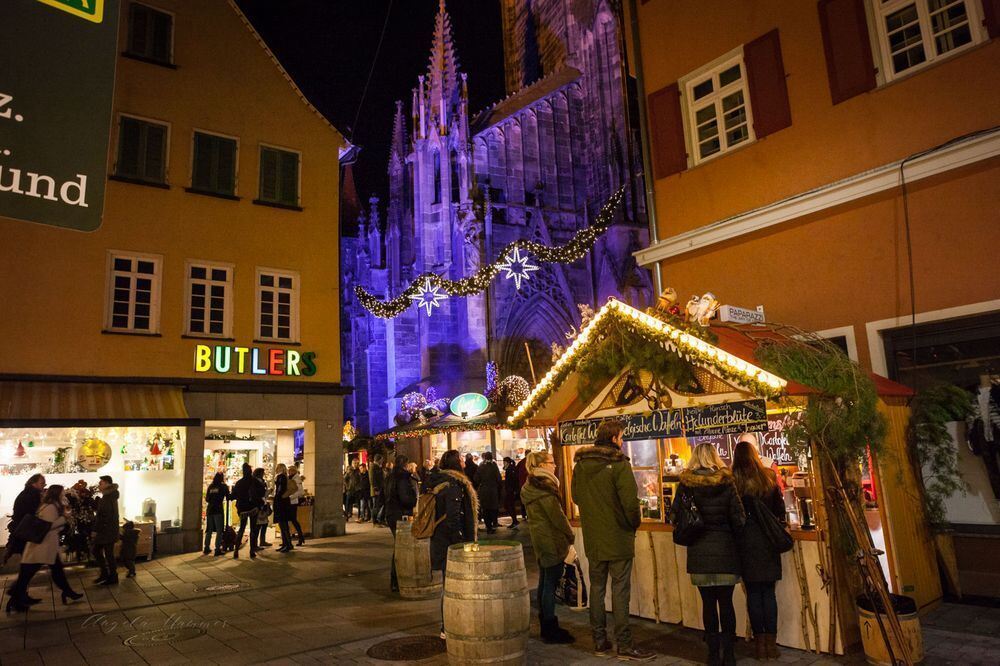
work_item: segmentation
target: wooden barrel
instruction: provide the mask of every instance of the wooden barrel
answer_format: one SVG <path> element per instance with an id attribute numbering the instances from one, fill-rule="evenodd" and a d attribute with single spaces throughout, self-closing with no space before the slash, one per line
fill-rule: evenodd
<path id="1" fill-rule="evenodd" d="M 442 584 L 439 577 L 435 582 L 431 569 L 429 539 L 415 539 L 411 533 L 412 523 L 407 520 L 400 520 L 396 526 L 394 554 L 400 596 L 405 599 L 424 599 L 441 596 Z"/>
<path id="2" fill-rule="evenodd" d="M 521 543 L 510 541 L 490 541 L 479 544 L 457 544 L 449 548 L 444 588 L 444 622 L 449 664 L 521 664 L 526 662 L 526 648 L 530 615 L 530 602 Z M 465 550 L 475 545 L 479 550 Z"/>

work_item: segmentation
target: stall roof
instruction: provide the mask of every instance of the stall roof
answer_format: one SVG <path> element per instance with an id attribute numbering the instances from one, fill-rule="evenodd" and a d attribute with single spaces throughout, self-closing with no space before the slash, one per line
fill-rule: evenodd
<path id="1" fill-rule="evenodd" d="M 450 413 L 423 421 L 418 420 L 404 425 L 399 425 L 377 434 L 374 439 L 380 440 L 398 438 L 421 437 L 438 433 L 504 429 L 509 427 L 502 417 L 493 412 L 489 412 L 479 416 L 465 419 Z"/>
<path id="2" fill-rule="evenodd" d="M 761 395 L 807 395 L 816 393 L 815 389 L 777 376 L 758 367 L 755 353 L 761 342 L 801 338 L 803 332 L 792 327 L 771 324 L 757 325 L 716 324 L 710 328 L 718 337 L 716 344 L 711 344 L 664 321 L 615 299 L 610 298 L 530 393 L 528 397 L 514 410 L 508 422 L 515 427 L 530 420 L 550 422 L 557 420 L 560 413 L 566 410 L 576 397 L 576 390 L 565 391 L 567 383 L 575 387 L 574 357 L 591 344 L 591 336 L 611 318 L 628 324 L 648 337 L 659 340 L 667 347 L 687 356 L 697 358 L 700 365 L 719 368 L 742 378 L 741 382 Z M 912 396 L 909 388 L 882 377 L 872 374 L 879 396 Z"/>

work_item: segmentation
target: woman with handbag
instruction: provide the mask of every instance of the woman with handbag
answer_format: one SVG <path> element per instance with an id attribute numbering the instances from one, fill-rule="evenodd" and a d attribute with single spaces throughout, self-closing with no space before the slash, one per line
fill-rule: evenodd
<path id="1" fill-rule="evenodd" d="M 39 530 L 39 538 L 36 542 L 33 536 L 27 540 L 21 560 L 18 578 L 9 593 L 9 600 L 6 607 L 6 611 L 27 611 L 30 605 L 26 595 L 31 580 L 44 564 L 49 566 L 52 580 L 62 591 L 61 598 L 64 605 L 70 600 L 80 599 L 83 595 L 74 591 L 67 580 L 63 566 L 59 556 L 59 536 L 67 521 L 65 514 L 66 509 L 62 485 L 53 485 L 47 489 L 35 514 L 39 526 L 48 522 L 48 529 L 43 533 Z"/>
<path id="2" fill-rule="evenodd" d="M 785 506 L 774 472 L 763 465 L 753 445 L 746 441 L 740 441 L 735 448 L 733 462 L 733 474 L 737 490 L 747 511 L 747 521 L 739 543 L 742 565 L 742 575 L 746 587 L 747 609 L 755 639 L 755 655 L 758 660 L 779 658 L 780 653 L 776 646 L 777 620 L 778 614 L 774 583 L 782 577 L 781 554 L 783 548 L 786 552 L 791 544 L 790 538 L 782 544 L 779 532 L 775 538 L 775 528 L 784 532 Z"/>
<path id="3" fill-rule="evenodd" d="M 528 454 L 526 465 L 528 478 L 520 493 L 527 515 L 532 546 L 539 565 L 539 579 L 537 593 L 542 641 L 546 643 L 565 644 L 574 642 L 574 637 L 559 625 L 555 612 L 556 588 L 562 576 L 575 539 L 575 534 L 563 510 L 563 501 L 558 479 L 555 475 L 556 466 L 552 455 L 543 450 Z"/>
<path id="4" fill-rule="evenodd" d="M 742 530 L 746 517 L 734 483 L 732 472 L 725 466 L 714 446 L 707 442 L 696 445 L 688 466 L 681 474 L 677 497 L 671 508 L 671 522 L 675 525 L 698 524 L 694 534 L 685 534 L 684 543 L 676 542 L 687 547 L 687 570 L 702 599 L 702 610 L 709 665 L 735 666 L 735 644 L 736 622 L 733 593 L 742 571 L 737 537 Z"/>
<path id="5" fill-rule="evenodd" d="M 12 511 L 11 520 L 8 526 L 8 538 L 3 559 L 3 565 L 15 554 L 22 554 L 25 546 L 25 541 L 15 536 L 15 531 L 25 516 L 34 515 L 40 505 L 46 483 L 43 474 L 33 474 L 25 483 L 24 488 L 15 499 Z"/>

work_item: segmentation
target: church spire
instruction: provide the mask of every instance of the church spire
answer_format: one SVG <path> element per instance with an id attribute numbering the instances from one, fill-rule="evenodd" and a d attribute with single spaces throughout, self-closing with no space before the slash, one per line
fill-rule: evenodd
<path id="1" fill-rule="evenodd" d="M 435 31 L 430 56 L 428 75 L 430 94 L 428 102 L 432 116 L 437 118 L 439 127 L 446 128 L 449 123 L 449 117 L 454 107 L 459 102 L 459 78 L 458 69 L 459 65 L 454 46 L 454 39 L 450 17 L 445 6 L 445 0 L 439 0 L 439 8 L 435 21 Z"/>
<path id="2" fill-rule="evenodd" d="M 390 173 L 393 167 L 397 165 L 401 167 L 405 162 L 408 151 L 407 138 L 407 133 L 404 116 L 402 101 L 396 100 L 396 110 L 394 118 L 391 144 L 390 149 Z"/>

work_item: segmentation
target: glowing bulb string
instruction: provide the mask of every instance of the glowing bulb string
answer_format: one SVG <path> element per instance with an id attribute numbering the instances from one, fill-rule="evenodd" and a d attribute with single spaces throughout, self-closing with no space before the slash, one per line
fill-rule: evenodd
<path id="1" fill-rule="evenodd" d="M 552 247 L 531 240 L 521 239 L 513 241 L 503 248 L 497 261 L 482 266 L 474 275 L 457 280 L 451 280 L 430 272 L 420 274 L 414 278 L 406 289 L 393 298 L 382 300 L 359 285 L 355 287 L 355 294 L 363 307 L 377 317 L 387 319 L 398 316 L 416 301 L 422 307 L 427 307 L 429 315 L 432 306 L 426 305 L 426 297 L 421 295 L 432 289 L 442 298 L 449 296 L 469 296 L 483 292 L 495 278 L 504 271 L 504 266 L 510 266 L 509 256 L 516 249 L 529 252 L 543 262 L 568 264 L 583 258 L 592 248 L 598 238 L 611 224 L 624 195 L 624 187 L 613 194 L 601 209 L 593 224 L 587 228 L 579 230 L 565 245 Z"/>

